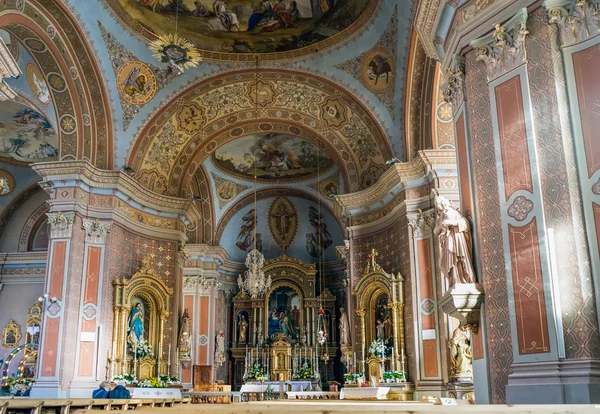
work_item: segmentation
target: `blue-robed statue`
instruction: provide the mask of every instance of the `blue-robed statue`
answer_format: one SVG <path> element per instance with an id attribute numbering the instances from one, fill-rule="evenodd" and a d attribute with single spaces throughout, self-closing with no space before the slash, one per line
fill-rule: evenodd
<path id="1" fill-rule="evenodd" d="M 128 332 L 128 336 L 130 344 L 134 344 L 142 340 L 143 334 L 143 315 L 141 307 L 141 303 L 138 302 L 135 306 L 130 313 L 128 325 L 129 325 Z"/>

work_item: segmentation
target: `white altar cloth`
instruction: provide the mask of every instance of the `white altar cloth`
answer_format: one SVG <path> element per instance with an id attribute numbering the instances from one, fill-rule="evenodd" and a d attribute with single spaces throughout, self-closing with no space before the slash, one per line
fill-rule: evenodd
<path id="1" fill-rule="evenodd" d="M 278 381 L 265 381 L 263 385 L 257 383 L 247 384 L 243 384 L 240 390 L 241 393 L 255 393 L 266 392 L 268 386 L 271 385 L 272 390 L 275 392 L 279 392 L 279 388 L 280 384 Z M 284 381 L 284 391 L 288 391 L 288 384 L 291 384 L 292 388 L 291 391 L 299 392 L 311 389 L 311 381 Z M 315 384 L 316 385 L 312 385 L 312 391 L 320 391 L 319 387 Z"/>
<path id="2" fill-rule="evenodd" d="M 376 399 L 386 399 L 387 394 L 390 390 L 390 387 L 344 387 L 340 393 L 340 399 L 358 400 L 369 399 L 373 400 Z"/>
<path id="3" fill-rule="evenodd" d="M 136 387 L 134 388 L 128 388 L 131 394 L 131 398 L 181 398 L 181 388 L 142 388 Z"/>

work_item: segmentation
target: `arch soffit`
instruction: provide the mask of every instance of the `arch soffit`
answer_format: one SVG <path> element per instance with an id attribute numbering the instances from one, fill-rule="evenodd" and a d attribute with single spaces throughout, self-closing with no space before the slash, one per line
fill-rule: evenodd
<path id="1" fill-rule="evenodd" d="M 348 178 L 350 191 L 359 190 L 359 176 L 373 164 L 382 164 L 392 154 L 383 130 L 365 106 L 350 93 L 329 81 L 310 75 L 281 70 L 263 69 L 259 74 L 258 83 L 254 71 L 247 70 L 220 75 L 203 81 L 189 88 L 171 101 L 143 129 L 130 151 L 128 165 L 135 169 L 142 184 L 155 191 L 165 193 L 169 187 L 171 195 L 178 195 L 190 180 L 196 170 L 209 155 L 229 137 L 228 141 L 235 138 L 235 134 L 242 125 L 277 123 L 297 128 L 302 127 L 317 137 L 321 137 L 343 162 L 340 168 Z M 161 181 L 166 184 L 157 189 L 155 183 Z"/>
<path id="2" fill-rule="evenodd" d="M 12 9 L 7 2 L 0 3 L 0 27 L 10 33 L 27 49 L 48 82 L 57 117 L 57 134 L 59 138 L 59 159 L 87 159 L 99 168 L 110 169 L 113 165 L 113 144 L 112 140 L 113 126 L 109 102 L 100 70 L 80 29 L 74 19 L 60 2 L 47 2 L 43 5 L 33 0 L 25 2 L 23 11 Z"/>
<path id="3" fill-rule="evenodd" d="M 218 243 L 220 243 L 223 233 L 227 225 L 233 217 L 245 207 L 254 202 L 254 193 L 250 193 L 239 200 L 224 213 L 218 221 L 214 240 Z M 267 188 L 256 191 L 256 199 L 259 200 L 272 197 L 285 196 L 292 196 L 303 198 L 313 202 L 318 203 L 318 199 L 313 195 L 301 190 L 287 187 L 276 187 L 272 188 Z M 332 209 L 325 203 L 321 203 L 321 205 L 336 221 L 342 231 L 345 228 L 334 213 Z"/>
<path id="4" fill-rule="evenodd" d="M 123 301 L 122 305 L 129 307 L 132 299 L 135 296 L 144 296 L 147 298 L 151 298 L 154 303 L 161 314 L 165 316 L 169 314 L 170 306 L 169 298 L 173 295 L 173 290 L 167 286 L 164 282 L 153 275 L 141 272 L 137 272 L 129 281 L 122 281 L 118 284 L 122 284 L 123 292 Z"/>

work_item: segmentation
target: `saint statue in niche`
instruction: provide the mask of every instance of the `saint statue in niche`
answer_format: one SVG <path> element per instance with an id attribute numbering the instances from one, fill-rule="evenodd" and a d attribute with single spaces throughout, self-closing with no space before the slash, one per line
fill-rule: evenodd
<path id="1" fill-rule="evenodd" d="M 475 275 L 471 258 L 472 246 L 469 222 L 458 210 L 451 206 L 449 200 L 443 197 L 436 197 L 435 204 L 437 216 L 434 232 L 439 238 L 440 255 L 439 262 L 440 269 L 447 278 L 451 287 L 458 283 L 468 284 L 475 283 Z"/>
<path id="2" fill-rule="evenodd" d="M 376 329 L 377 337 L 378 341 L 380 339 L 385 340 L 385 326 L 381 319 L 379 319 L 377 320 Z"/>
<path id="3" fill-rule="evenodd" d="M 130 343 L 133 344 L 137 343 L 143 339 L 144 328 L 143 323 L 143 313 L 140 301 L 132 308 L 130 313 L 128 325 L 129 325 L 128 332 L 128 338 Z"/>
<path id="4" fill-rule="evenodd" d="M 339 324 L 340 336 L 340 345 L 350 345 L 350 330 L 348 316 L 343 306 L 340 309 L 340 320 Z"/>
<path id="5" fill-rule="evenodd" d="M 458 379 L 459 378 L 472 377 L 472 359 L 469 332 L 469 328 L 465 325 L 461 325 L 454 330 L 450 343 L 451 353 L 451 360 L 452 364 L 451 368 L 450 377 Z"/>
<path id="6" fill-rule="evenodd" d="M 246 343 L 247 341 L 247 336 L 248 324 L 246 320 L 245 315 L 242 314 L 238 323 L 239 331 L 238 342 L 241 343 Z"/>

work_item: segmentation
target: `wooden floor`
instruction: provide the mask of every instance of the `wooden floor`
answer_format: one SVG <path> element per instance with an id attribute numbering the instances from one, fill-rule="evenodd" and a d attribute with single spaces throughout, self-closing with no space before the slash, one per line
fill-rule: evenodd
<path id="1" fill-rule="evenodd" d="M 472 405 L 442 406 L 416 402 L 408 402 L 364 401 L 289 401 L 256 402 L 229 404 L 194 404 L 181 406 L 176 408 L 178 413 L 187 412 L 220 413 L 225 414 L 229 413 L 278 414 L 346 414 L 350 413 L 391 414 L 433 414 L 438 413 L 475 414 L 479 413 L 510 414 L 600 414 L 600 406 L 588 405 L 518 405 L 514 406 L 502 405 Z M 165 408 L 155 408 L 147 410 L 142 408 L 135 410 L 136 414 L 173 414 L 173 409 Z M 116 412 L 111 410 L 111 414 Z"/>

